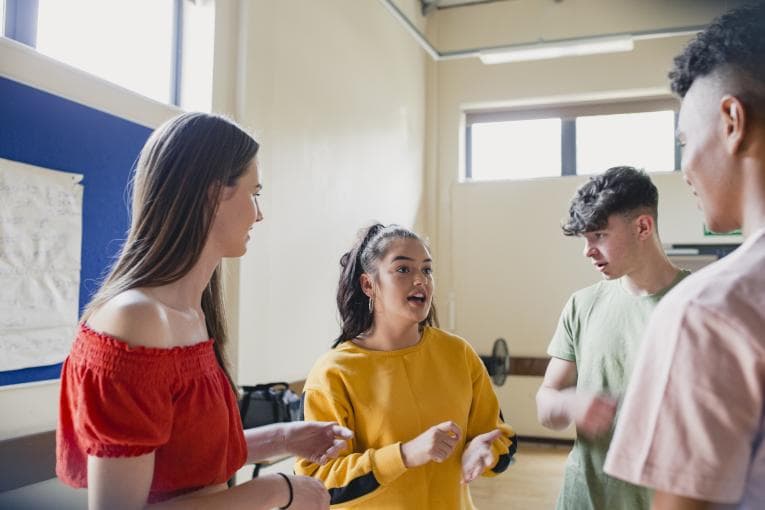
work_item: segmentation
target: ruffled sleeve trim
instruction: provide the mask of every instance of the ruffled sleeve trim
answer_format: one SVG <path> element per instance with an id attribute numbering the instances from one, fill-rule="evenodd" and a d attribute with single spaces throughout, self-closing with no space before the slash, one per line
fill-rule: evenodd
<path id="1" fill-rule="evenodd" d="M 189 346 L 177 346 L 169 348 L 160 348 L 140 346 L 131 346 L 125 342 L 105 333 L 95 331 L 86 324 L 82 322 L 70 354 L 70 360 L 73 365 L 81 369 L 91 370 L 97 373 L 131 381 L 152 383 L 162 380 L 166 381 L 170 379 L 186 380 L 219 371 L 219 367 L 213 348 L 214 342 L 212 338 Z"/>

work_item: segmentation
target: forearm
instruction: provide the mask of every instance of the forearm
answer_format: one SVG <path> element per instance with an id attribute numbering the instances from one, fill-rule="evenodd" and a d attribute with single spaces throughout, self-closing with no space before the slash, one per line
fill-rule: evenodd
<path id="1" fill-rule="evenodd" d="M 536 397 L 538 421 L 547 428 L 555 430 L 560 430 L 569 426 L 573 419 L 573 415 L 572 410 L 576 393 L 575 388 L 569 388 L 558 390 L 548 387 L 542 386 L 539 390 Z"/>
<path id="2" fill-rule="evenodd" d="M 266 510 L 283 506 L 287 504 L 289 493 L 286 481 L 279 475 L 264 475 L 227 490 L 196 496 L 182 497 L 160 503 L 147 506 L 150 510 L 201 510 L 225 508 L 230 509 Z"/>
<path id="3" fill-rule="evenodd" d="M 289 453 L 286 439 L 288 423 L 278 423 L 245 430 L 244 434 L 248 452 L 247 463 L 254 463 L 266 460 L 273 457 Z"/>
<path id="4" fill-rule="evenodd" d="M 734 505 L 729 506 L 725 505 L 717 505 L 706 501 L 698 500 L 664 492 L 657 491 L 653 499 L 652 510 L 707 510 L 729 508 L 733 508 Z"/>

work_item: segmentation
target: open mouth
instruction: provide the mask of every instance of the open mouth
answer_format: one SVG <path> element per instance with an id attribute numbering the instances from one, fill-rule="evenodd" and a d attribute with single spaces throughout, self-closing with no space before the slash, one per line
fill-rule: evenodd
<path id="1" fill-rule="evenodd" d="M 419 292 L 411 295 L 407 297 L 408 302 L 412 302 L 424 304 L 426 301 L 426 296 L 423 292 Z"/>
<path id="2" fill-rule="evenodd" d="M 593 264 L 595 265 L 595 266 L 598 271 L 602 271 L 608 264 L 605 262 L 597 262 Z"/>

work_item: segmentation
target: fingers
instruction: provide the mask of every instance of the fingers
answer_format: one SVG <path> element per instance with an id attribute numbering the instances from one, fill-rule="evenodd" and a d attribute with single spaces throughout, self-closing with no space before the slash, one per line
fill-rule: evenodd
<path id="1" fill-rule="evenodd" d="M 486 469 L 491 467 L 495 461 L 491 451 L 486 451 L 482 454 L 477 456 L 472 460 L 464 464 L 462 472 L 463 474 L 462 483 L 470 483 L 483 473 Z"/>
<path id="2" fill-rule="evenodd" d="M 338 457 L 342 451 L 347 448 L 347 441 L 340 439 L 335 439 L 333 443 L 319 459 L 317 463 L 323 465 L 330 460 Z"/>
<path id="3" fill-rule="evenodd" d="M 442 444 L 448 448 L 452 449 L 456 446 L 459 441 L 457 437 L 443 433 L 437 433 L 434 439 L 434 444 Z"/>
<path id="4" fill-rule="evenodd" d="M 449 434 L 453 436 L 457 441 L 462 437 L 462 432 L 458 425 L 452 421 L 445 421 L 433 427 L 439 431 Z"/>
<path id="5" fill-rule="evenodd" d="M 353 432 L 346 427 L 333 423 L 331 430 L 332 434 L 336 437 L 345 439 L 349 439 L 353 438 Z"/>
<path id="6" fill-rule="evenodd" d="M 592 438 L 599 436 L 608 431 L 612 426 L 618 402 L 610 396 L 604 395 L 580 395 L 579 400 L 577 415 L 575 420 L 577 428 L 583 435 Z"/>
<path id="7" fill-rule="evenodd" d="M 482 434 L 475 438 L 485 443 L 491 443 L 502 436 L 502 431 L 499 429 L 495 429 L 491 431 L 483 434 Z"/>

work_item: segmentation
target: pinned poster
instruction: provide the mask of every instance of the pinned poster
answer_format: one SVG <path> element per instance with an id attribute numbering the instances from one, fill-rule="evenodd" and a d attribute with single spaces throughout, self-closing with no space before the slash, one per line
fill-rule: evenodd
<path id="1" fill-rule="evenodd" d="M 77 327 L 81 254 L 83 188 L 81 182 L 83 175 L 45 169 L 0 158 L 0 372 L 49 365 L 62 362 L 68 353 Z"/>

